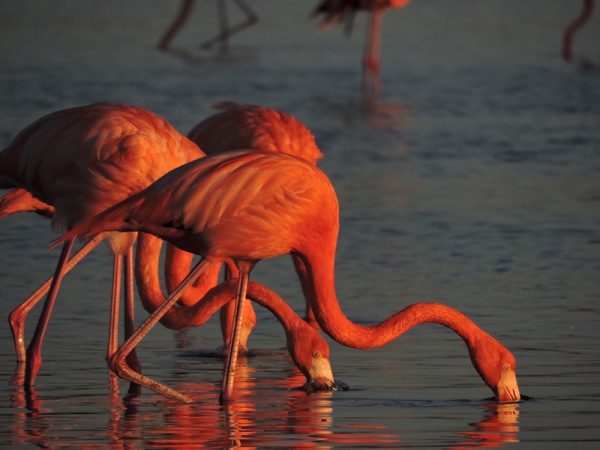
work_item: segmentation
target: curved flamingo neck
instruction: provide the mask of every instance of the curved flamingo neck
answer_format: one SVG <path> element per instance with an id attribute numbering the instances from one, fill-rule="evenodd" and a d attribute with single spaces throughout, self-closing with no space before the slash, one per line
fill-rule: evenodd
<path id="1" fill-rule="evenodd" d="M 348 319 L 341 308 L 335 290 L 334 272 L 335 254 L 335 249 L 321 248 L 311 256 L 307 256 L 305 260 L 313 282 L 314 296 L 315 300 L 312 306 L 319 324 L 325 332 L 340 344 L 360 349 L 369 349 L 383 346 L 420 324 L 425 323 L 435 323 L 448 327 L 459 335 L 471 349 L 475 346 L 480 336 L 489 336 L 465 315 L 454 309 L 445 305 L 437 303 L 416 303 L 411 305 L 380 323 L 374 326 L 365 326 L 357 324 Z"/>
<path id="2" fill-rule="evenodd" d="M 161 287 L 158 275 L 159 267 L 159 258 L 162 241 L 154 236 L 140 232 L 137 249 L 136 264 L 136 278 L 140 295 L 144 308 L 150 313 L 154 312 L 166 299 Z M 171 329 L 179 329 L 202 325 L 224 305 L 236 297 L 236 281 L 223 283 L 208 291 L 204 297 L 197 300 L 192 306 L 176 305 L 161 319 L 161 323 Z M 257 282 L 249 282 L 246 297 L 269 309 L 283 325 L 287 332 L 295 328 L 306 326 L 305 322 L 275 293 Z"/>
<path id="3" fill-rule="evenodd" d="M 165 280 L 168 293 L 173 292 L 190 271 L 193 258 L 193 254 L 180 249 L 173 244 L 167 243 L 167 248 L 165 260 Z M 218 283 L 219 274 L 221 267 L 220 263 L 216 262 L 208 265 L 196 282 L 185 291 L 179 301 L 180 304 L 191 306 L 204 297 L 208 291 Z"/>

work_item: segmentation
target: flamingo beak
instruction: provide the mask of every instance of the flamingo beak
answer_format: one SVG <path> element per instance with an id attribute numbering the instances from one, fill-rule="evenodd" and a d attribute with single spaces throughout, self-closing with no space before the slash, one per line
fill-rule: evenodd
<path id="1" fill-rule="evenodd" d="M 313 356 L 309 374 L 310 374 L 310 381 L 306 382 L 305 388 L 310 391 L 321 391 L 326 390 L 328 391 L 335 390 L 336 386 L 329 360 L 321 355 Z"/>
<path id="2" fill-rule="evenodd" d="M 503 367 L 500 379 L 495 390 L 495 398 L 500 403 L 507 403 L 521 401 L 521 396 L 518 385 L 515 371 L 507 365 L 508 366 Z"/>

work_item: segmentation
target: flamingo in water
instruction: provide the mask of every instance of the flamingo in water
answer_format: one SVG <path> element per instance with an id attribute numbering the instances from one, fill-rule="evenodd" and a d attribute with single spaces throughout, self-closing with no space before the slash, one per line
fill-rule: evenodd
<path id="1" fill-rule="evenodd" d="M 350 321 L 342 311 L 336 294 L 334 276 L 335 254 L 339 225 L 339 209 L 336 193 L 327 176 L 315 167 L 298 158 L 282 154 L 254 152 L 232 152 L 205 158 L 187 164 L 168 173 L 144 190 L 93 218 L 73 228 L 57 240 L 56 244 L 95 235 L 105 230 L 142 231 L 154 234 L 188 251 L 206 256 L 193 269 L 166 301 L 144 322 L 110 359 L 109 364 L 121 376 L 168 396 L 186 401 L 188 398 L 155 381 L 143 376 L 127 366 L 126 356 L 177 301 L 182 292 L 201 274 L 209 259 L 232 259 L 240 273 L 237 286 L 236 319 L 222 389 L 221 400 L 231 399 L 237 340 L 249 273 L 259 260 L 290 253 L 300 256 L 306 267 L 312 292 L 311 307 L 320 326 L 331 337 L 342 345 L 365 349 L 383 346 L 418 324 L 426 322 L 439 323 L 455 331 L 467 345 L 472 363 L 499 402 L 519 401 L 520 396 L 516 375 L 516 360 L 508 349 L 458 311 L 438 303 L 422 303 L 411 305 L 376 326 L 363 326 Z"/>
<path id="2" fill-rule="evenodd" d="M 64 230 L 70 228 L 147 186 L 169 170 L 204 155 L 196 145 L 178 132 L 163 119 L 144 109 L 129 106 L 98 103 L 54 112 L 39 119 L 24 129 L 0 155 L 0 188 L 19 188 L 4 197 L 2 206 L 4 215 L 21 210 L 34 210 L 52 216 L 53 227 Z M 69 260 L 73 241 L 65 242 L 54 275 L 9 315 L 19 362 L 26 361 L 25 385 L 33 385 L 41 364 L 41 346 L 63 276 L 105 237 L 96 236 Z M 108 243 L 114 255 L 113 288 L 110 329 L 107 356 L 112 355 L 117 347 L 118 308 L 121 266 L 125 254 L 126 311 L 125 326 L 127 335 L 135 328 L 133 316 L 133 255 L 130 248 L 136 234 L 128 233 L 116 233 L 108 235 Z M 24 325 L 27 314 L 49 289 L 48 296 L 27 353 L 24 347 Z M 137 358 L 130 361 L 138 367 Z"/>
<path id="3" fill-rule="evenodd" d="M 321 27 L 326 28 L 333 23 L 338 23 L 346 21 L 348 31 L 351 29 L 355 13 L 362 10 L 371 12 L 363 54 L 362 69 L 362 86 L 363 94 L 368 97 L 378 97 L 381 91 L 380 70 L 380 60 L 381 32 L 383 17 L 388 8 L 404 8 L 411 0 L 323 0 L 313 9 L 312 16 L 322 16 Z"/>
<path id="4" fill-rule="evenodd" d="M 208 155 L 229 151 L 244 149 L 290 154 L 302 158 L 315 165 L 323 156 L 310 130 L 299 120 L 293 116 L 282 111 L 264 106 L 229 102 L 221 102 L 213 106 L 219 111 L 195 125 L 187 136 L 194 142 Z M 193 255 L 169 244 L 165 261 L 165 278 L 168 290 L 173 291 L 189 271 Z M 207 292 L 207 288 L 214 286 L 217 274 L 208 270 L 202 280 L 183 293 L 179 302 L 188 305 L 193 305 Z M 318 326 L 310 308 L 309 291 L 306 270 L 300 258 L 293 256 L 293 260 L 306 300 L 306 320 L 314 326 Z M 240 351 L 247 352 L 247 340 L 257 320 L 251 303 L 247 302 L 244 307 L 244 314 L 240 336 Z M 227 349 L 232 331 L 233 316 L 235 308 L 235 303 L 226 303 L 220 311 L 222 335 Z M 215 264 L 212 269 L 218 270 L 219 265 Z"/>
<path id="5" fill-rule="evenodd" d="M 330 352 L 327 344 L 316 329 L 298 316 L 278 295 L 259 283 L 250 282 L 245 296 L 270 310 L 281 323 L 285 330 L 288 350 L 292 359 L 306 378 L 304 388 L 310 391 L 337 389 L 338 385 L 334 380 L 329 359 Z M 136 276 L 139 293 L 143 306 L 150 313 L 154 313 L 168 298 L 163 294 L 158 274 L 160 253 L 163 241 L 152 235 L 140 232 L 136 253 Z M 196 327 L 202 325 L 218 310 L 231 303 L 236 296 L 234 281 L 227 281 L 208 291 L 200 297 L 195 296 L 197 302 L 192 305 L 174 305 L 159 321 L 168 328 L 178 330 L 189 327 Z M 118 365 L 115 370 L 122 375 L 129 373 L 128 365 Z M 177 398 L 186 401 L 187 399 L 174 392 Z M 193 290 L 191 285 L 185 292 Z M 245 303 L 244 312 L 249 304 Z"/>

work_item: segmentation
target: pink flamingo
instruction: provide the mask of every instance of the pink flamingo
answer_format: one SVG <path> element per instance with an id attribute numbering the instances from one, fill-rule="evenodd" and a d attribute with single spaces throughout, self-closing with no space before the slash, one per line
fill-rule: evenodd
<path id="1" fill-rule="evenodd" d="M 264 106 L 222 102 L 215 105 L 218 112 L 200 122 L 188 133 L 188 137 L 198 145 L 208 155 L 228 151 L 244 149 L 290 154 L 304 159 L 315 165 L 323 156 L 312 133 L 303 123 L 293 116 L 284 112 Z M 169 291 L 173 291 L 189 271 L 193 255 L 169 244 L 167 249 L 165 278 Z M 188 305 L 195 304 L 206 292 L 208 287 L 213 287 L 216 276 L 214 270 L 218 270 L 218 266 L 214 266 L 212 271 L 207 270 L 200 281 L 195 283 L 199 288 L 189 288 L 178 302 Z M 244 308 L 244 315 L 240 337 L 240 350 L 247 353 L 247 340 L 255 324 L 256 318 L 251 303 L 247 302 Z M 310 307 L 308 284 L 306 270 L 300 258 L 293 257 L 294 264 L 299 277 L 306 301 L 306 318 L 313 326 L 317 326 Z M 221 310 L 221 328 L 226 348 L 232 333 L 233 315 L 235 307 L 234 303 L 226 303 Z"/>
<path id="2" fill-rule="evenodd" d="M 155 381 L 143 376 L 127 366 L 126 356 L 177 301 L 181 294 L 203 271 L 207 260 L 231 258 L 239 270 L 234 331 L 224 378 L 221 399 L 226 400 L 231 397 L 237 351 L 237 341 L 249 274 L 258 261 L 283 254 L 293 253 L 301 257 L 307 269 L 313 295 L 311 307 L 320 326 L 332 338 L 343 345 L 364 349 L 383 346 L 420 323 L 429 322 L 439 323 L 455 331 L 467 345 L 472 363 L 499 402 L 519 401 L 520 395 L 515 371 L 517 362 L 509 350 L 458 311 L 438 303 L 422 303 L 411 305 L 376 326 L 362 326 L 350 321 L 341 310 L 335 290 L 334 272 L 336 247 L 339 224 L 339 209 L 336 193 L 328 178 L 317 168 L 297 158 L 282 154 L 254 152 L 238 152 L 217 155 L 192 162 L 170 172 L 146 189 L 71 230 L 57 240 L 57 244 L 111 230 L 130 231 L 137 230 L 154 234 L 190 252 L 205 255 L 206 260 L 200 261 L 172 294 L 113 355 L 109 365 L 123 377 L 171 397 L 186 401 L 186 397 Z"/>
<path id="3" fill-rule="evenodd" d="M 249 283 L 246 298 L 258 303 L 270 310 L 281 323 L 286 332 L 287 346 L 291 357 L 306 379 L 305 388 L 312 390 L 336 389 L 329 360 L 329 347 L 317 330 L 299 317 L 278 295 L 261 284 Z M 144 307 L 149 313 L 154 313 L 168 298 L 163 294 L 158 275 L 160 251 L 163 242 L 152 234 L 140 233 L 137 244 L 136 261 L 136 279 L 141 300 Z M 196 303 L 190 306 L 185 305 L 174 305 L 159 321 L 169 329 L 179 330 L 189 327 L 197 327 L 202 325 L 219 310 L 236 298 L 235 281 L 227 281 L 209 290 L 200 298 L 196 297 Z M 115 368 L 117 373 L 121 375 L 128 373 L 127 364 L 118 364 Z"/>
<path id="4" fill-rule="evenodd" d="M 321 0 L 312 12 L 313 16 L 323 16 L 321 24 L 326 27 L 333 23 L 338 23 L 346 21 L 348 30 L 350 30 L 353 19 L 357 11 L 363 10 L 371 12 L 363 55 L 362 90 L 366 97 L 378 97 L 381 91 L 380 66 L 381 28 L 384 14 L 388 8 L 401 8 L 407 5 L 410 0 Z"/>
<path id="5" fill-rule="evenodd" d="M 9 206 L 22 210 L 31 208 L 53 214 L 52 224 L 59 229 L 68 229 L 147 186 L 153 181 L 173 168 L 203 155 L 196 145 L 180 134 L 164 120 L 149 111 L 130 106 L 103 104 L 95 104 L 55 112 L 41 118 L 23 130 L 0 154 L 0 188 L 23 188 L 5 196 L 5 213 L 10 211 Z M 18 360 L 27 362 L 25 384 L 32 386 L 41 365 L 41 346 L 61 282 L 67 270 L 76 264 L 104 238 L 98 235 L 88 243 L 69 261 L 73 241 L 65 242 L 54 276 L 11 313 L 10 318 Z M 110 329 L 107 356 L 113 355 L 117 345 L 118 304 L 120 295 L 120 277 L 122 262 L 125 255 L 126 313 L 125 327 L 127 335 L 135 328 L 133 318 L 133 255 L 130 249 L 136 234 L 116 233 L 108 236 L 109 245 L 114 255 L 113 292 Z M 27 314 L 49 288 L 48 297 L 26 355 L 24 348 L 24 325 Z M 135 359 L 132 364 L 139 365 Z"/>

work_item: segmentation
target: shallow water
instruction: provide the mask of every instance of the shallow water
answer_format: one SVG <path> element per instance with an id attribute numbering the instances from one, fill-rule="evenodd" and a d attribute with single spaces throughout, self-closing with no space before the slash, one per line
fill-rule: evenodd
<path id="1" fill-rule="evenodd" d="M 46 220 L 29 214 L 0 220 L 1 284 L 5 305 L 0 314 L 0 446 L 8 448 L 174 448 L 214 446 L 471 448 L 475 447 L 596 448 L 600 440 L 600 307 L 598 302 L 600 261 L 600 71 L 566 64 L 559 58 L 561 30 L 576 13 L 577 2 L 539 0 L 491 2 L 415 0 L 405 10 L 388 12 L 384 23 L 382 71 L 384 102 L 377 111 L 364 108 L 359 96 L 359 65 L 365 17 L 358 17 L 350 39 L 338 29 L 320 32 L 306 19 L 311 2 L 252 1 L 262 21 L 233 40 L 228 58 L 195 49 L 215 29 L 213 4 L 201 2 L 174 44 L 179 53 L 163 54 L 152 48 L 176 9 L 175 2 L 0 1 L 1 61 L 0 143 L 4 147 L 21 128 L 49 111 L 100 100 L 137 104 L 163 115 L 184 133 L 209 113 L 214 102 L 225 100 L 271 105 L 295 114 L 313 130 L 326 156 L 320 165 L 331 178 L 340 199 L 341 223 L 336 270 L 337 291 L 347 316 L 360 323 L 374 324 L 413 302 L 436 299 L 461 310 L 510 348 L 517 358 L 520 390 L 534 400 L 497 406 L 471 365 L 462 341 L 446 329 L 433 325 L 420 326 L 382 349 L 358 352 L 330 341 L 334 374 L 350 386 L 350 391 L 309 395 L 291 388 L 302 384 L 287 355 L 280 325 L 262 308 L 251 343 L 258 355 L 240 362 L 239 401 L 224 409 L 217 402 L 222 360 L 201 355 L 221 345 L 217 322 L 179 334 L 158 327 L 142 343 L 139 353 L 145 372 L 199 400 L 197 404 L 181 405 L 144 390 L 141 397 L 125 399 L 127 384 L 111 390 L 104 360 L 111 267 L 107 250 L 97 250 L 66 279 L 45 341 L 43 366 L 34 391 L 27 395 L 15 382 L 14 352 L 6 320 L 8 312 L 53 270 L 58 252 L 46 250 L 54 234 Z M 288 257 L 259 263 L 255 275 L 301 311 L 303 300 Z M 575 56 L 600 64 L 600 16 L 598 12 L 576 38 Z M 28 336 L 34 328 L 35 313 L 28 322 Z"/>

